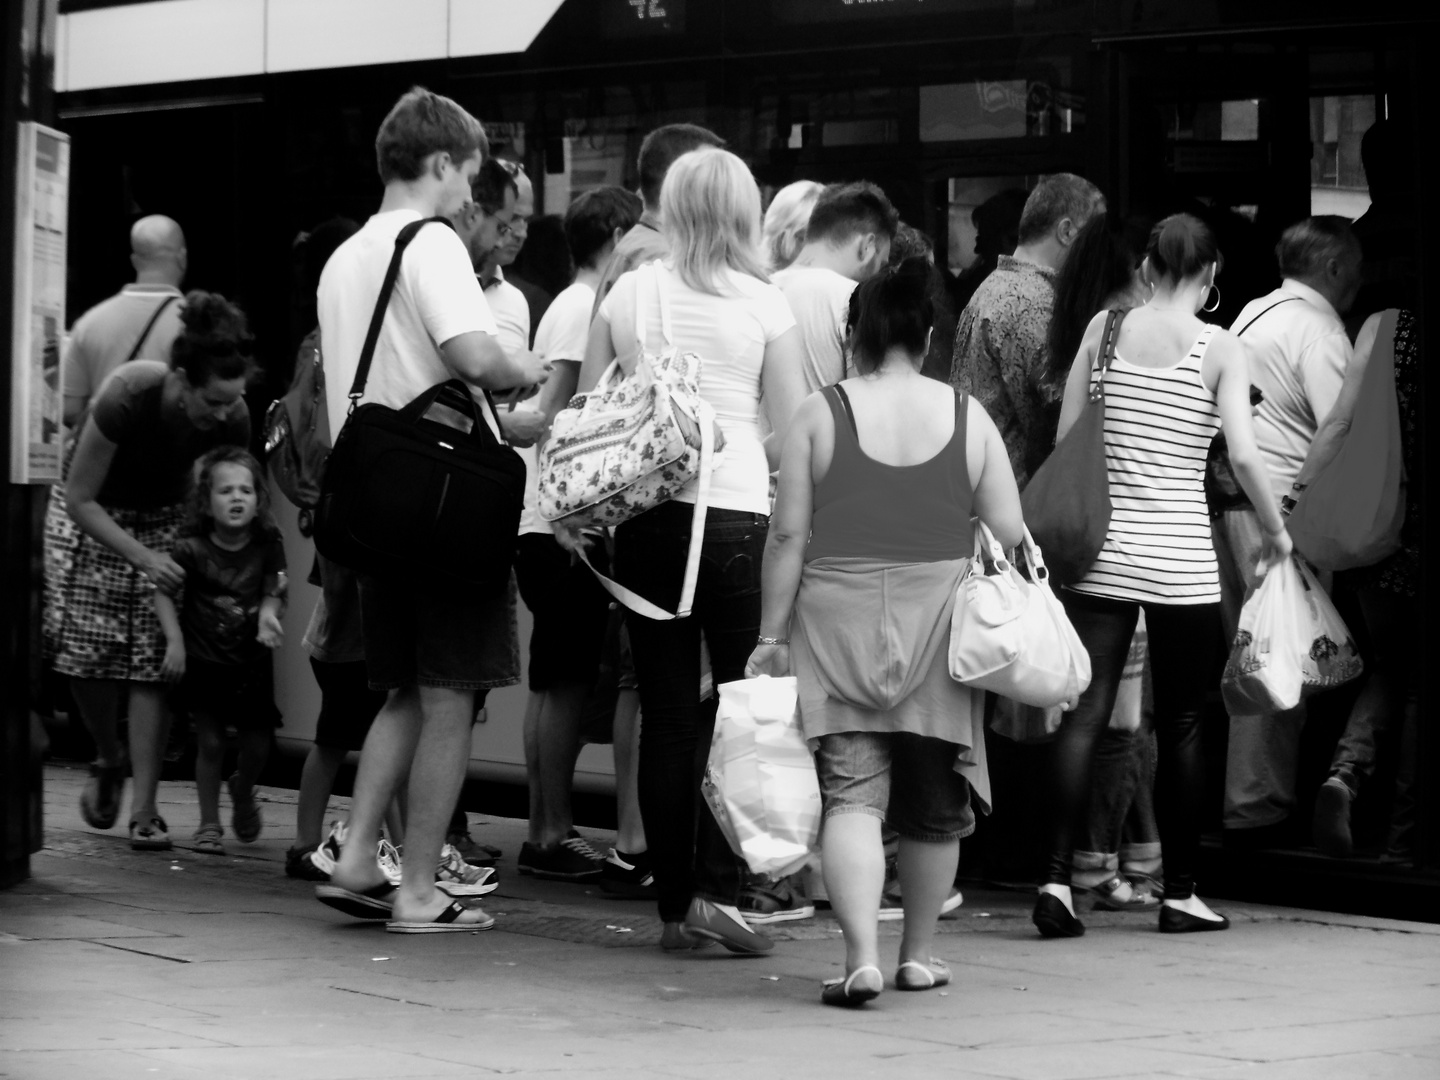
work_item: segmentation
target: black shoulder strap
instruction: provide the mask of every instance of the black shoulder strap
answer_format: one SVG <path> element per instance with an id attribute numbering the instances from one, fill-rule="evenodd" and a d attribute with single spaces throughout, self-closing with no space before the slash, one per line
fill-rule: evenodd
<path id="1" fill-rule="evenodd" d="M 397 279 L 404 251 L 423 226 L 431 222 L 438 222 L 451 225 L 448 219 L 436 216 L 409 223 L 401 229 L 396 238 L 394 250 L 379 294 L 359 360 L 354 380 L 349 393 L 351 411 L 355 408 L 364 390 L 390 297 Z"/>
<path id="2" fill-rule="evenodd" d="M 1112 309 L 1108 313 L 1101 341 L 1092 370 L 1091 401 L 1103 395 L 1104 376 L 1114 361 L 1116 353 L 1116 342 L 1120 325 L 1127 312 L 1123 309 Z M 1098 372 L 1098 382 L 1094 377 Z"/>
<path id="3" fill-rule="evenodd" d="M 126 359 L 125 363 L 132 362 L 137 358 L 158 320 L 167 307 L 179 297 L 170 294 L 164 298 L 160 304 L 156 307 L 138 339 Z"/>
<path id="4" fill-rule="evenodd" d="M 1287 302 L 1294 300 L 1300 300 L 1300 297 L 1290 296 L 1282 299 L 1267 307 L 1257 314 L 1238 331 L 1236 331 L 1236 336 L 1242 335 L 1258 321 L 1262 317 L 1279 306 Z"/>
<path id="5" fill-rule="evenodd" d="M 842 387 L 837 383 L 826 389 L 834 391 L 834 400 L 838 402 L 858 443 L 858 429 L 852 407 L 848 396 Z"/>

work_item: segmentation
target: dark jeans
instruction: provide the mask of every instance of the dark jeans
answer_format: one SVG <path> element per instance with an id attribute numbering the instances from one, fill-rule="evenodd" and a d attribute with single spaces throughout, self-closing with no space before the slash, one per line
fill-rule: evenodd
<path id="1" fill-rule="evenodd" d="M 1359 795 L 1363 782 L 1374 773 L 1377 756 L 1377 742 L 1393 729 L 1397 730 L 1406 722 L 1409 702 L 1418 699 L 1418 677 L 1422 667 L 1417 629 L 1421 621 L 1417 600 L 1374 586 L 1357 589 L 1357 596 L 1371 642 L 1373 655 L 1364 685 L 1356 700 L 1332 759 L 1331 774 L 1341 778 L 1353 795 Z"/>
<path id="2" fill-rule="evenodd" d="M 1144 605 L 1149 640 L 1159 758 L 1155 785 L 1158 823 L 1165 855 L 1165 898 L 1182 899 L 1192 895 L 1199 842 L 1203 781 L 1200 715 L 1205 693 L 1217 677 L 1215 662 L 1221 642 L 1218 605 L 1169 605 L 1148 603 Z M 1141 605 L 1066 591 L 1062 595 L 1064 606 L 1092 661 L 1092 681 L 1074 711 L 1066 714 L 1052 749 L 1052 792 L 1050 857 L 1044 881 L 1069 885 L 1073 850 L 1087 811 L 1097 743 L 1107 728 Z"/>
<path id="3" fill-rule="evenodd" d="M 755 645 L 760 619 L 760 570 L 768 524 L 765 515 L 713 508 L 708 512 L 693 611 L 686 619 L 660 622 L 626 612 L 642 707 L 638 778 L 640 808 L 656 881 L 661 920 L 681 921 L 694 894 L 728 905 L 737 902 L 744 870 L 709 812 L 701 809 L 700 787 L 715 723 L 716 700 L 700 703 L 702 633 L 708 647 L 715 686 L 744 678 L 744 665 Z M 693 505 L 668 502 L 616 528 L 614 568 L 617 580 L 662 607 L 673 611 L 679 599 L 688 549 Z"/>

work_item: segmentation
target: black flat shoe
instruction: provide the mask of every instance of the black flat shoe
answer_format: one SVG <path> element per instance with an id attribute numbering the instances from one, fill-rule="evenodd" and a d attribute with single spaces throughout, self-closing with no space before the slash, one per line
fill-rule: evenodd
<path id="1" fill-rule="evenodd" d="M 1085 927 L 1076 916 L 1072 915 L 1061 900 L 1053 894 L 1043 892 L 1038 896 L 1032 916 L 1032 920 L 1042 937 L 1051 938 L 1084 936 Z"/>
<path id="2" fill-rule="evenodd" d="M 1221 915 L 1218 920 L 1206 919 L 1172 907 L 1162 906 L 1159 918 L 1159 930 L 1163 933 L 1187 933 L 1213 931 L 1221 931 L 1229 928 L 1230 924 L 1229 919 Z"/>

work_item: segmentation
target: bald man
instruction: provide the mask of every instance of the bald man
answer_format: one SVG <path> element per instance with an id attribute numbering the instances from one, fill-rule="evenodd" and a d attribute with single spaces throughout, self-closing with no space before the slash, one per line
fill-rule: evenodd
<path id="1" fill-rule="evenodd" d="M 174 220 L 159 214 L 140 218 L 131 229 L 131 261 L 135 271 L 135 281 L 82 315 L 74 324 L 63 362 L 64 416 L 67 426 L 74 426 L 105 379 L 116 368 L 129 360 L 148 359 L 169 363 L 171 346 L 180 329 L 180 287 L 188 267 L 184 233 Z"/>

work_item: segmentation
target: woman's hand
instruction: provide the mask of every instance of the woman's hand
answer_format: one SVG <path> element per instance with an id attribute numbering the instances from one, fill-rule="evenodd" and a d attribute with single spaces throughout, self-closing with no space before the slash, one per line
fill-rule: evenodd
<path id="1" fill-rule="evenodd" d="M 1290 557 L 1293 551 L 1293 542 L 1283 526 L 1278 533 L 1266 533 L 1262 542 L 1259 562 L 1256 569 L 1257 575 L 1261 577 Z"/>
<path id="2" fill-rule="evenodd" d="M 776 645 L 758 644 L 745 665 L 745 678 L 754 678 L 764 675 L 775 677 L 788 676 L 791 672 L 789 645 L 783 644 Z"/>
<path id="3" fill-rule="evenodd" d="M 184 676 L 186 665 L 186 656 L 183 641 L 172 641 L 167 644 L 161 667 L 161 674 L 164 681 L 168 683 L 175 683 L 180 681 Z"/>
<path id="4" fill-rule="evenodd" d="M 184 584 L 185 570 L 169 555 L 146 548 L 135 564 L 136 569 L 143 574 L 150 583 L 168 595 L 176 595 Z"/>
<path id="5" fill-rule="evenodd" d="M 557 543 L 566 551 L 572 553 L 579 553 L 585 550 L 588 540 L 584 527 L 572 524 L 560 519 L 552 523 L 553 534 Z"/>
<path id="6" fill-rule="evenodd" d="M 277 614 L 273 611 L 263 610 L 259 614 L 257 641 L 266 647 L 272 649 L 279 648 L 283 641 L 283 626 Z"/>

